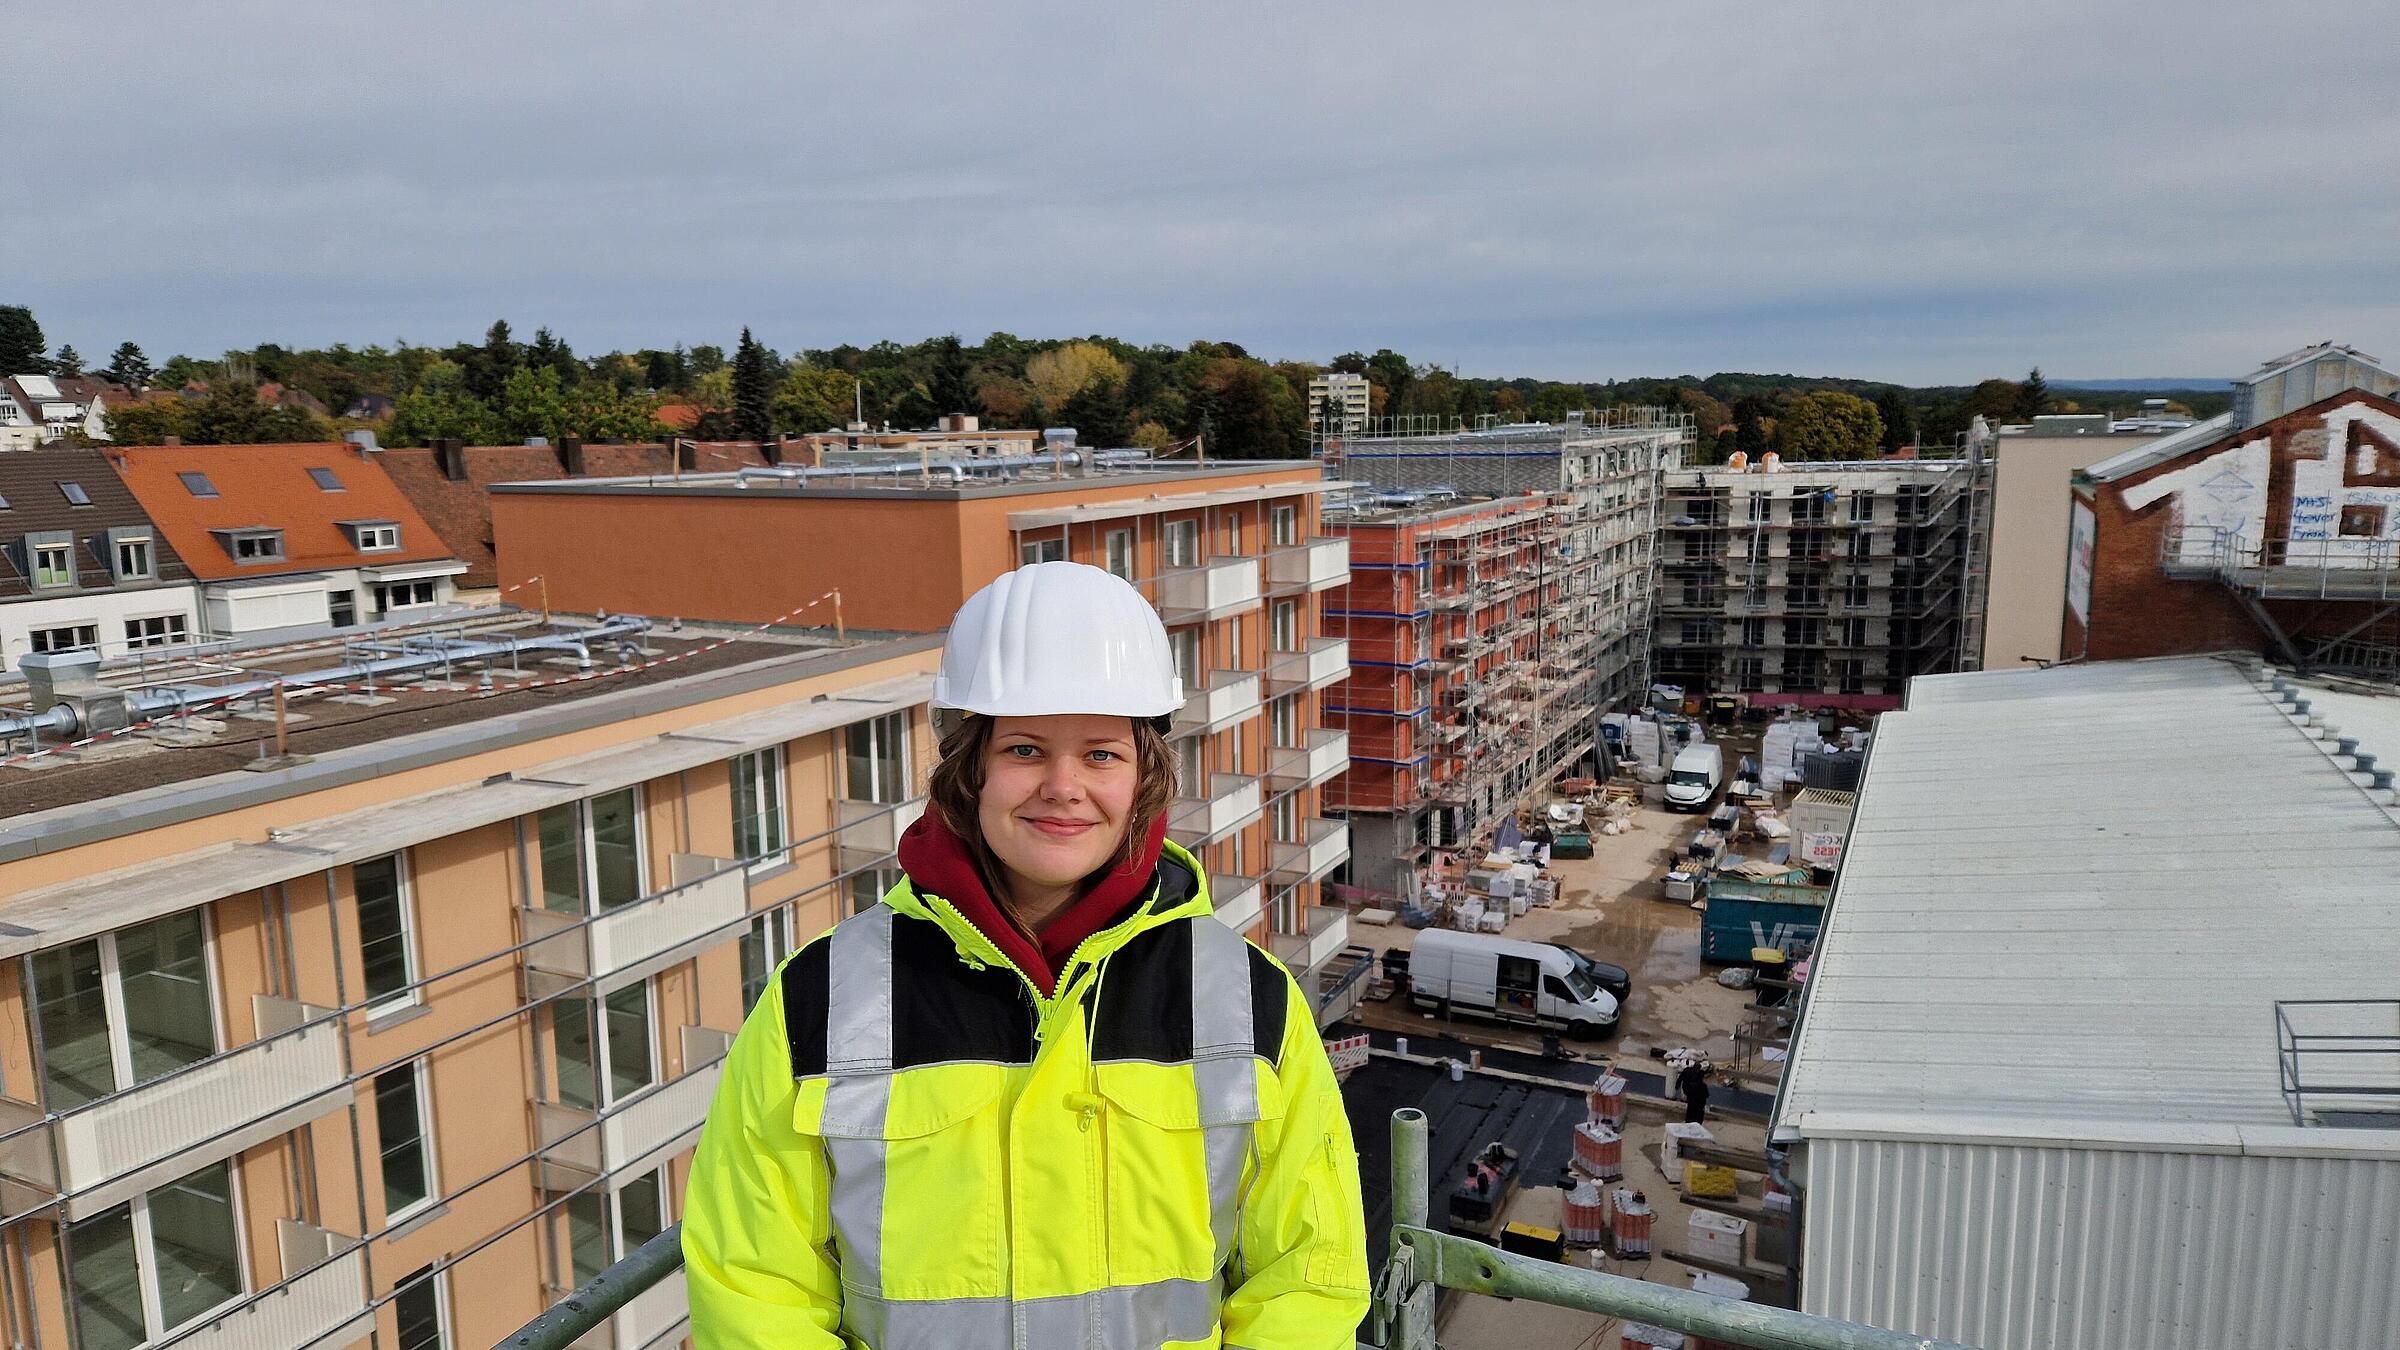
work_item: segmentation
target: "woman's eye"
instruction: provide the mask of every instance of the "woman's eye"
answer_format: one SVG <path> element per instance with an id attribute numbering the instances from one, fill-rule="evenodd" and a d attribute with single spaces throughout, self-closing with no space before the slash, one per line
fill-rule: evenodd
<path id="1" fill-rule="evenodd" d="M 1016 758 L 1025 759 L 1034 757 L 1037 752 L 1037 748 L 1029 744 L 1019 744 L 1006 747 L 1004 753 Z"/>
<path id="2" fill-rule="evenodd" d="M 1103 749 L 1090 751 L 1090 757 L 1099 761 L 1114 761 L 1123 758 L 1117 752 Z"/>

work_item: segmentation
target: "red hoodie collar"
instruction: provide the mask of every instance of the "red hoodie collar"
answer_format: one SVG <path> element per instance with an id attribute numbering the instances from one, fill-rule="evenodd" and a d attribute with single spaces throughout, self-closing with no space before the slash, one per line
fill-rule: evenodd
<path id="1" fill-rule="evenodd" d="M 1140 852 L 1130 866 L 1113 869 L 1102 882 L 1059 914 L 1040 932 L 1038 944 L 1029 940 L 986 889 L 968 847 L 929 810 L 904 832 L 896 850 L 900 865 L 916 888 L 947 900 L 1028 977 L 1054 996 L 1060 971 L 1083 940 L 1109 926 L 1150 890 L 1167 831 L 1164 814 L 1154 823 Z"/>

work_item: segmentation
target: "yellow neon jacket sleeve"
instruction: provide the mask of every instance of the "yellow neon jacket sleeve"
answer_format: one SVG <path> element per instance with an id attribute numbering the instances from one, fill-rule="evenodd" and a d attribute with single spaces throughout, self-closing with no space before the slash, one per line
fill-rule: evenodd
<path id="1" fill-rule="evenodd" d="M 780 979 L 772 979 L 734 1042 L 700 1139 L 687 1186 L 682 1234 L 692 1338 L 698 1350 L 841 1350 L 839 1269 L 833 1255 L 826 1166 L 821 1141 L 793 1130 L 794 1083 L 786 1038 Z"/>
<path id="2" fill-rule="evenodd" d="M 1308 1002 L 1287 975 L 1288 1009 L 1279 1073 L 1286 1105 L 1281 1119 L 1259 1123 L 1257 1167 L 1244 1209 L 1234 1286 L 1223 1308 L 1223 1341 L 1228 1350 L 1352 1350 L 1370 1302 L 1357 1156 L 1338 1087 Z"/>

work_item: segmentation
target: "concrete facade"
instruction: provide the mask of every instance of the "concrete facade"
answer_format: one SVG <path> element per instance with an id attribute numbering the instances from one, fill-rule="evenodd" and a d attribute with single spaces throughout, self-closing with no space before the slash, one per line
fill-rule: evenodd
<path id="1" fill-rule="evenodd" d="M 2046 435 L 2043 424 L 2071 420 L 2041 417 L 2030 434 L 2001 433 L 1994 446 L 1989 588 L 1985 607 L 1982 669 L 1999 669 L 2058 660 L 2067 590 L 2073 472 L 2157 438 L 2157 432 L 2113 433 L 2103 426 L 2085 435 Z"/>

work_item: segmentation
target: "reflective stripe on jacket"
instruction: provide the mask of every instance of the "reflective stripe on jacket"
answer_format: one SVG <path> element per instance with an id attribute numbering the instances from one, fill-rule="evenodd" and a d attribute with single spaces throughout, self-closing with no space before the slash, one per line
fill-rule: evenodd
<path id="1" fill-rule="evenodd" d="M 1047 999 L 950 903 L 902 884 L 785 962 L 736 1039 L 687 1184 L 683 1231 L 694 1337 L 701 1350 L 1166 1350 L 1170 1347 L 1349 1350 L 1369 1303 L 1357 1161 L 1335 1081 L 1307 1003 L 1283 968 L 1214 919 L 1197 861 L 1168 844 L 1152 894 L 1121 921 L 1082 943 Z"/>

